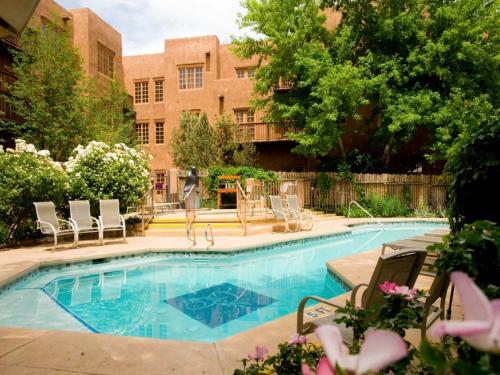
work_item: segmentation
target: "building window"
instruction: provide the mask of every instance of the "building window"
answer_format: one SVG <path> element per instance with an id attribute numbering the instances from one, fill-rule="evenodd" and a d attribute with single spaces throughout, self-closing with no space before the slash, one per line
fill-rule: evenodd
<path id="1" fill-rule="evenodd" d="M 247 123 L 254 123 L 254 112 L 249 110 L 247 113 Z"/>
<path id="2" fill-rule="evenodd" d="M 135 103 L 148 103 L 149 98 L 148 97 L 148 84 L 147 80 L 142 82 L 135 82 Z"/>
<path id="3" fill-rule="evenodd" d="M 248 77 L 250 78 L 254 76 L 255 70 L 254 68 L 248 68 Z"/>
<path id="4" fill-rule="evenodd" d="M 164 189 L 165 191 L 165 173 L 161 172 L 157 172 L 155 176 L 155 190 L 157 191 L 157 195 L 161 195 L 163 191 Z"/>
<path id="5" fill-rule="evenodd" d="M 203 74 L 202 67 L 190 67 L 188 68 L 179 68 L 179 89 L 183 90 L 184 89 L 188 89 L 203 88 Z"/>
<path id="6" fill-rule="evenodd" d="M 111 78 L 113 78 L 114 74 L 114 52 L 100 43 L 98 43 L 98 72 Z"/>
<path id="7" fill-rule="evenodd" d="M 245 70 L 243 69 L 236 69 L 237 78 L 244 78 L 245 74 Z"/>
<path id="8" fill-rule="evenodd" d="M 156 144 L 163 144 L 164 142 L 164 122 L 162 121 L 157 121 L 159 122 L 155 122 L 155 128 Z"/>
<path id="9" fill-rule="evenodd" d="M 159 80 L 155 80 L 155 102 L 163 102 L 164 100 L 164 80 L 162 79 L 157 79 Z"/>
<path id="10" fill-rule="evenodd" d="M 244 121 L 244 111 L 238 110 L 236 110 L 235 113 L 235 117 L 236 123 L 243 123 Z"/>
<path id="11" fill-rule="evenodd" d="M 149 124 L 147 123 L 137 123 L 136 126 L 136 134 L 141 144 L 141 145 L 145 145 L 149 144 Z"/>

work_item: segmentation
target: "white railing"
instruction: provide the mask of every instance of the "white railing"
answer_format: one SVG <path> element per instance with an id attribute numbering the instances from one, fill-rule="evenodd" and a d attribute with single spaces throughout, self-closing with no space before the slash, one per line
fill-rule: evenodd
<path id="1" fill-rule="evenodd" d="M 247 236 L 247 201 L 248 199 L 239 181 L 236 181 L 237 191 L 237 215 L 240 220 L 242 224 L 244 235 L 245 236 Z"/>
<path id="2" fill-rule="evenodd" d="M 206 241 L 211 243 L 211 246 L 213 246 L 215 242 L 214 236 L 213 233 L 212 225 L 209 223 L 208 223 L 205 228 L 205 237 Z M 209 239 L 209 235 L 210 233 L 210 237 Z"/>
<path id="3" fill-rule="evenodd" d="M 186 215 L 186 228 L 187 238 L 196 246 L 196 234 L 195 230 L 194 225 L 196 218 L 196 194 L 192 194 L 196 187 L 197 186 L 193 185 L 184 198 L 184 203 Z"/>
<path id="4" fill-rule="evenodd" d="M 350 213 L 351 207 L 353 204 L 355 205 L 368 215 L 377 222 L 377 224 L 381 226 L 384 231 L 385 229 L 385 227 L 380 220 L 376 218 L 369 212 L 364 208 L 356 201 L 352 200 L 354 201 L 350 201 L 348 208 L 348 218 L 350 217 Z"/>

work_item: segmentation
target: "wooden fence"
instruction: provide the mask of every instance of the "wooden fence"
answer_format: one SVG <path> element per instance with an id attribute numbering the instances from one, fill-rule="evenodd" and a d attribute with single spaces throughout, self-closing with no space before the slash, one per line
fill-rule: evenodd
<path id="1" fill-rule="evenodd" d="M 356 186 L 361 187 L 367 197 L 371 194 L 379 196 L 396 196 L 404 202 L 412 209 L 427 207 L 437 210 L 442 210 L 446 209 L 448 181 L 445 176 L 433 175 L 378 174 L 353 174 L 354 184 L 344 179 L 340 179 L 335 173 L 326 173 L 332 182 L 330 191 L 320 191 L 316 185 L 318 172 L 277 172 L 278 176 L 277 181 L 255 186 L 251 193 L 253 199 L 263 196 L 267 199 L 267 195 L 292 194 L 298 195 L 300 203 L 305 207 L 314 208 L 320 207 L 333 210 L 347 206 L 351 200 L 360 200 Z M 200 190 L 202 198 L 209 198 L 209 193 L 203 185 L 203 177 L 207 175 L 204 171 L 200 175 Z M 184 185 L 184 176 L 179 176 L 179 187 L 181 192 Z"/>

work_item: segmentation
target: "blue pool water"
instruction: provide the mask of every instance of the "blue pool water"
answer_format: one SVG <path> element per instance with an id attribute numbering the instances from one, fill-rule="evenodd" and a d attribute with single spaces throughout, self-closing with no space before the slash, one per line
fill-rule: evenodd
<path id="1" fill-rule="evenodd" d="M 375 225 L 354 227 L 351 234 L 311 240 L 301 243 L 294 243 L 233 255 L 190 255 L 158 254 L 99 263 L 44 269 L 0 294 L 0 326 L 14 326 L 87 331 L 119 335 L 213 342 L 259 325 L 295 311 L 303 296 L 314 295 L 330 298 L 346 292 L 346 288 L 328 273 L 324 262 L 380 247 L 383 242 L 407 238 L 443 226 L 435 223 L 387 224 L 385 232 Z"/>

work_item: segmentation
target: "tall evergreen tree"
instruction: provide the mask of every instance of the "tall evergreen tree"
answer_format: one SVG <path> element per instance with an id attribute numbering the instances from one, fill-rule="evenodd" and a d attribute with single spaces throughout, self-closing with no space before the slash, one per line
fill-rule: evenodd
<path id="1" fill-rule="evenodd" d="M 84 83 L 84 76 L 81 66 L 81 59 L 77 52 L 72 46 L 71 35 L 56 26 L 46 24 L 43 28 L 26 30 L 22 35 L 21 40 L 22 50 L 13 50 L 14 63 L 12 67 L 13 73 L 17 76 L 17 80 L 10 88 L 12 96 L 5 98 L 13 108 L 23 119 L 22 125 L 7 124 L 14 135 L 23 138 L 40 149 L 49 149 L 56 160 L 65 159 L 70 153 L 72 149 L 86 138 L 85 134 Z"/>
<path id="2" fill-rule="evenodd" d="M 173 155 L 174 163 L 178 167 L 186 169 L 190 166 L 194 166 L 198 168 L 207 168 L 215 163 L 216 159 L 215 145 L 214 138 L 215 140 L 214 132 L 208 121 L 207 115 L 204 113 L 199 116 L 186 112 L 182 114 L 179 126 L 172 129 L 172 132 L 169 147 Z"/>

